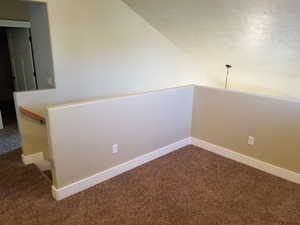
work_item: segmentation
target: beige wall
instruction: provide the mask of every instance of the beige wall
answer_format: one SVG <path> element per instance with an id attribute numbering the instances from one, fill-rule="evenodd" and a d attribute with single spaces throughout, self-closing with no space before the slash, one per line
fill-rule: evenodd
<path id="1" fill-rule="evenodd" d="M 300 122 L 299 118 L 300 112 L 300 102 L 284 100 L 260 96 L 246 94 L 218 89 L 196 86 L 194 93 L 193 120 L 192 136 L 203 140 L 232 150 L 241 153 L 286 169 L 300 173 L 300 153 L 299 149 L 300 143 Z M 248 136 L 255 136 L 255 146 L 249 146 L 248 144 Z"/>
<path id="2" fill-rule="evenodd" d="M 53 52 L 56 89 L 62 97 L 71 95 L 74 99 L 81 98 L 116 96 L 183 85 L 194 83 L 196 79 L 202 79 L 201 72 L 197 65 L 190 62 L 190 58 L 139 16 L 120 0 L 87 0 L 83 5 L 81 0 L 47 0 L 48 7 L 51 41 Z"/>
<path id="3" fill-rule="evenodd" d="M 182 140 L 191 136 L 193 87 L 190 86 L 125 97 L 52 107 L 48 109 L 49 134 L 52 148 L 52 153 L 54 169 L 55 187 L 60 188 L 135 158 L 158 149 Z M 119 153 L 112 155 L 112 144 L 119 144 Z"/>
<path id="4" fill-rule="evenodd" d="M 94 98 L 100 98 L 112 96 L 117 96 L 191 84 L 195 81 L 203 78 L 197 66 L 189 61 L 191 59 L 120 0 L 86 0 L 83 5 L 82 0 L 47 0 L 51 41 L 53 56 L 56 89 L 48 91 L 29 92 L 17 93 L 17 106 L 24 105 L 43 110 L 50 104 L 63 103 Z M 31 138 L 26 140 L 28 136 L 23 133 L 31 133 L 32 126 L 27 123 L 22 128 L 21 132 L 23 137 L 23 142 L 32 142 Z M 40 149 L 31 145 L 31 149 L 23 149 L 25 154 L 38 152 Z"/>
<path id="5" fill-rule="evenodd" d="M 19 115 L 21 116 L 21 124 L 22 128 L 20 130 L 22 133 L 22 147 L 23 155 L 29 155 L 34 154 L 38 152 L 43 152 L 46 159 L 51 159 L 49 153 L 48 137 L 47 128 L 45 124 L 42 124 L 38 121 L 29 118 L 23 115 Z"/>
<path id="6" fill-rule="evenodd" d="M 38 89 L 47 89 L 54 88 L 55 86 L 53 63 L 51 44 L 49 30 L 49 25 L 47 7 L 46 3 L 30 3 L 28 7 L 29 11 L 31 26 L 31 33 L 33 41 L 33 52 L 34 52 L 37 77 Z"/>
<path id="7" fill-rule="evenodd" d="M 225 75 L 225 64 L 232 64 L 233 68 L 229 81 L 231 89 L 254 93 L 259 93 L 278 96 L 286 96 L 300 99 L 299 77 L 300 64 L 298 63 L 300 56 L 300 25 L 299 21 L 300 13 L 300 0 L 282 0 L 278 1 L 270 0 L 245 0 L 241 1 L 235 0 L 138 0 L 123 0 L 177 46 L 191 56 L 193 60 L 201 66 L 207 78 L 212 80 L 213 86 L 224 87 Z M 195 84 L 207 85 L 199 80 Z"/>
<path id="8" fill-rule="evenodd" d="M 55 73 L 57 86 L 56 90 L 38 92 L 20 93 L 16 96 L 18 105 L 28 105 L 44 111 L 48 104 L 61 103 L 98 97 L 115 96 L 181 85 L 191 83 L 206 83 L 210 81 L 203 76 L 198 67 L 191 63 L 190 58 L 128 7 L 121 0 L 87 0 L 84 5 L 81 0 L 47 0 L 48 4 Z M 197 137 L 209 141 L 285 168 L 300 172 L 297 162 L 299 158 L 297 133 L 299 125 L 297 121 L 298 104 L 287 101 L 280 101 L 268 98 L 204 88 L 196 88 L 193 135 Z M 262 76 L 259 82 L 268 85 L 279 84 L 295 93 L 297 82 L 286 82 Z M 247 139 L 250 134 L 256 137 L 256 145 L 248 150 Z M 222 55 L 215 58 L 216 68 L 226 62 L 219 59 L 231 59 Z M 247 83 L 252 76 L 244 76 L 242 72 L 234 76 L 239 77 Z M 23 131 L 30 134 L 32 129 L 31 125 L 22 126 Z M 209 43 L 205 43 L 203 54 L 211 52 Z M 33 153 L 39 151 L 39 147 L 33 147 L 27 151 Z M 190 13 L 190 5 L 186 4 L 185 10 Z M 222 45 L 216 45 L 216 49 L 222 49 Z M 219 52 L 224 53 L 232 45 Z M 196 13 L 204 16 L 210 13 L 209 9 L 206 14 Z M 246 7 L 240 3 L 241 11 Z M 180 22 L 176 26 L 180 32 Z M 231 43 L 240 43 L 234 39 Z M 293 71 L 297 71 L 297 67 L 292 67 Z M 239 59 L 247 58 L 240 55 Z M 269 48 L 262 48 L 267 52 Z M 213 31 L 210 37 L 214 38 Z M 229 6 L 234 3 L 231 0 Z M 184 26 L 188 28 L 194 26 Z"/>
<path id="9" fill-rule="evenodd" d="M 298 173 L 300 172 L 299 160 L 300 156 L 299 151 L 300 142 L 299 138 L 300 124 L 299 120 L 300 108 L 300 102 L 243 93 L 200 86 L 191 86 L 120 98 L 107 99 L 56 106 L 49 106 L 48 131 L 52 148 L 49 156 L 47 134 L 46 128 L 29 119 L 21 118 L 21 128 L 25 138 L 25 148 L 38 151 L 44 148 L 49 159 L 53 161 L 56 188 L 60 188 L 77 181 L 151 151 L 190 136 L 227 148 L 240 153 Z M 29 92 L 24 93 L 18 99 L 23 103 L 29 105 L 31 100 L 38 96 L 35 102 L 41 104 L 43 99 L 59 99 L 54 89 L 49 91 Z M 116 155 L 111 154 L 111 148 L 113 144 L 119 144 L 120 153 Z M 255 137 L 255 145 L 250 147 L 247 143 L 249 135 Z M 35 110 L 45 114 L 45 108 L 35 104 Z M 28 150 L 28 154 L 35 153 Z"/>
<path id="10" fill-rule="evenodd" d="M 22 20 L 29 21 L 29 18 L 27 9 L 26 5 L 18 0 L 0 0 L 0 6 L 1 4 L 0 11 L 0 19 L 15 20 Z"/>
<path id="11" fill-rule="evenodd" d="M 18 121 L 18 126 L 21 134 L 22 142 L 22 151 L 24 155 L 29 155 L 34 154 L 42 151 L 47 159 L 51 159 L 49 152 L 47 127 L 39 122 L 31 119 L 21 114 L 18 109 L 20 106 L 24 106 L 28 107 L 38 113 L 46 116 L 47 104 L 53 104 L 59 101 L 60 97 L 56 95 L 57 91 L 53 89 L 51 90 L 32 91 L 22 92 L 15 92 L 14 95 L 16 109 Z"/>

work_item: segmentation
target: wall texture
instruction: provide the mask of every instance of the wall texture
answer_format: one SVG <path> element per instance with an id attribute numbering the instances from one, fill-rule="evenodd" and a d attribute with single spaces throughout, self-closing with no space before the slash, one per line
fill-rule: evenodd
<path id="1" fill-rule="evenodd" d="M 73 104 L 64 106 L 51 107 L 48 109 L 49 131 L 52 149 L 52 154 L 54 165 L 55 187 L 60 188 L 135 158 L 189 137 L 191 134 L 193 87 L 178 88 L 149 93 L 133 96 Z M 112 144 L 119 144 L 119 154 L 112 154 Z"/>
<path id="2" fill-rule="evenodd" d="M 299 86 L 300 78 L 299 74 L 300 66 L 298 62 L 300 57 L 300 24 L 297 20 L 300 16 L 300 2 L 296 0 L 249 0 L 245 1 L 229 0 L 163 0 L 122 0 L 142 16 L 178 47 L 190 55 L 202 68 L 207 79 L 211 79 L 215 87 L 224 87 L 225 73 L 225 64 L 233 64 L 229 82 L 231 89 L 264 94 L 300 98 L 300 91 Z M 196 84 L 207 85 L 198 80 Z"/>
<path id="3" fill-rule="evenodd" d="M 38 110 L 45 111 L 48 105 L 89 99 L 123 95 L 191 84 L 198 80 L 205 82 L 199 67 L 191 62 L 190 58 L 120 0 L 87 0 L 83 5 L 81 0 L 47 0 L 49 20 L 56 88 L 56 90 L 16 93 L 17 107 L 21 105 L 32 107 Z M 21 129 L 24 144 L 33 140 L 24 136 L 23 132 L 30 134 L 32 129 L 36 129 L 35 124 L 22 122 L 22 117 L 18 116 L 20 125 L 24 125 Z M 39 146 L 25 145 L 32 149 L 23 148 L 24 154 L 30 154 L 40 151 Z"/>
<path id="4" fill-rule="evenodd" d="M 299 118 L 300 112 L 300 102 L 284 100 L 273 98 L 245 94 L 237 92 L 227 91 L 218 89 L 196 86 L 194 92 L 193 124 L 192 131 L 192 136 L 203 140 L 255 158 L 295 172 L 300 173 L 300 166 L 299 161 L 300 157 L 300 153 L 299 149 L 300 143 L 299 135 L 300 131 L 300 122 Z M 248 136 L 255 136 L 255 146 L 249 146 L 248 144 Z"/>
<path id="5" fill-rule="evenodd" d="M 83 5 L 81 0 L 48 0 L 48 9 L 53 52 L 56 87 L 61 96 L 88 97 L 118 96 L 130 93 L 134 93 L 189 84 L 202 79 L 201 72 L 197 65 L 192 64 L 189 57 L 180 50 L 120 0 L 88 0 Z"/>
<path id="6" fill-rule="evenodd" d="M 84 4 L 79 0 L 48 0 L 50 24 L 57 89 L 53 90 L 16 94 L 18 105 L 28 105 L 44 110 L 47 105 L 91 98 L 123 95 L 129 93 L 140 92 L 192 83 L 207 84 L 212 77 L 216 86 L 223 80 L 223 68 L 225 63 L 232 63 L 235 69 L 231 76 L 230 86 L 237 89 L 248 90 L 252 83 L 256 90 L 260 84 L 264 87 L 256 91 L 278 95 L 297 96 L 298 88 L 294 72 L 298 67 L 294 64 L 297 55 L 295 51 L 298 47 L 296 23 L 293 15 L 297 15 L 298 3 L 291 1 L 272 2 L 268 1 L 243 1 L 239 2 L 231 0 L 225 5 L 220 1 L 193 1 L 193 5 L 200 2 L 206 7 L 192 7 L 186 1 L 183 6 L 180 1 L 162 1 L 165 6 L 156 11 L 165 12 L 165 19 L 178 18 L 175 25 L 161 19 L 161 28 L 170 28 L 177 36 L 177 32 L 185 36 L 182 40 L 191 47 L 187 49 L 174 39 L 174 43 L 187 51 L 195 49 L 195 57 L 206 69 L 208 78 L 203 77 L 200 69 L 191 62 L 190 58 L 150 25 L 119 0 L 89 0 Z M 299 104 L 288 101 L 280 101 L 268 98 L 206 88 L 196 88 L 193 136 L 294 171 L 299 172 L 299 137 Z M 246 141 L 249 135 L 256 137 L 256 146 L 250 149 Z M 276 15 L 273 30 L 268 23 L 268 15 Z M 61 186 L 78 179 L 72 176 L 69 180 L 57 181 Z M 31 125 L 27 124 L 21 128 L 32 134 Z M 266 17 L 259 13 L 259 8 L 266 9 Z M 92 166 L 92 172 L 101 169 Z M 36 148 L 28 151 L 32 153 L 40 148 Z M 244 24 L 253 24 L 251 29 Z M 239 85 L 234 85 L 238 76 Z M 150 3 L 155 1 L 149 1 L 149 9 L 153 9 Z M 286 37 L 285 30 L 289 27 Z M 158 20 L 160 14 L 155 14 Z M 162 33 L 169 37 L 166 31 Z M 88 174 L 78 174 L 82 177 Z M 213 10 L 209 10 L 213 3 Z M 215 19 L 210 20 L 212 14 Z M 199 59 L 196 54 L 200 52 Z"/>
<path id="7" fill-rule="evenodd" d="M 26 5 L 20 1 L 18 0 L 0 0 L 0 6 L 1 4 L 0 11 L 0 19 L 15 20 L 22 20 L 29 21 L 29 17 Z"/>

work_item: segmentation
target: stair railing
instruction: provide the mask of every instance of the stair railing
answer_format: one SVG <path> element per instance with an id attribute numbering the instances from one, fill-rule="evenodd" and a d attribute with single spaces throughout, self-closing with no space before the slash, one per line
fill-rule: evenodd
<path id="1" fill-rule="evenodd" d="M 44 116 L 40 115 L 37 113 L 36 113 L 29 109 L 24 108 L 26 107 L 20 106 L 19 109 L 22 114 L 30 118 L 38 121 L 42 124 L 45 124 L 46 122 L 46 118 Z"/>

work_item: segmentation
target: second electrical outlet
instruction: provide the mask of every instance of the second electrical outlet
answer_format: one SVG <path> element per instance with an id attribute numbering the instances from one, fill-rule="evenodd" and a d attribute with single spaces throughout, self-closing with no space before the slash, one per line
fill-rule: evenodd
<path id="1" fill-rule="evenodd" d="M 118 153 L 118 144 L 114 144 L 113 146 L 112 144 L 112 153 L 114 154 Z"/>
<path id="2" fill-rule="evenodd" d="M 255 143 L 255 138 L 251 136 L 249 136 L 248 139 L 248 145 L 254 145 Z"/>

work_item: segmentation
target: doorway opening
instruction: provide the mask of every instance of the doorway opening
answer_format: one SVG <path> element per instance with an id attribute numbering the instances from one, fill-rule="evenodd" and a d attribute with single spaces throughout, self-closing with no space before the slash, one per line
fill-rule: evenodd
<path id="1" fill-rule="evenodd" d="M 48 89 L 55 88 L 52 55 L 50 42 L 49 25 L 47 9 L 47 4 L 30 2 L 26 6 L 28 13 L 29 11 L 30 21 L 0 20 L 0 155 L 2 155 L 21 148 L 21 138 L 18 129 L 16 111 L 14 101 L 14 92 L 25 91 L 33 91 L 43 89 Z"/>
<path id="2" fill-rule="evenodd" d="M 4 154 L 10 151 L 12 151 L 21 147 L 20 135 L 17 126 L 17 121 L 14 103 L 13 92 L 16 91 L 23 91 L 36 90 L 37 88 L 33 58 L 32 49 L 30 39 L 30 33 L 29 28 L 0 27 L 0 77 L 1 81 L 0 88 L 0 122 L 1 126 L 0 135 L 0 154 Z"/>

